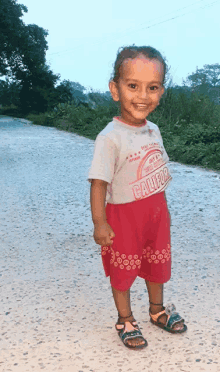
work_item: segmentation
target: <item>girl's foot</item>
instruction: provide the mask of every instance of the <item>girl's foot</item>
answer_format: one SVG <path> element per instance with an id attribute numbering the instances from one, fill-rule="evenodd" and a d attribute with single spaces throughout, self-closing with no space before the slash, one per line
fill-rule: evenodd
<path id="1" fill-rule="evenodd" d="M 183 330 L 184 328 L 184 322 L 182 319 L 182 321 L 176 324 L 172 327 L 172 329 L 177 331 L 178 330 Z M 164 324 L 165 326 L 167 319 L 167 315 L 165 314 L 160 317 L 160 322 Z M 153 312 L 152 315 L 154 315 Z"/>
<path id="2" fill-rule="evenodd" d="M 165 309 L 162 304 L 152 304 L 151 302 L 150 309 L 150 314 L 152 315 L 156 315 L 161 312 Z M 186 327 L 184 323 L 184 319 L 181 319 L 181 320 L 172 326 L 172 330 L 175 331 L 183 331 Z M 159 317 L 159 322 L 165 325 L 167 321 L 168 315 L 164 314 Z"/>
<path id="3" fill-rule="evenodd" d="M 118 330 L 122 330 L 123 328 L 124 332 L 122 333 L 131 332 L 137 330 L 137 323 L 134 318 L 133 315 L 128 316 L 130 317 L 120 317 L 119 315 L 118 321 L 116 325 L 116 329 Z M 137 338 L 127 340 L 127 344 L 135 348 L 135 347 L 146 344 L 146 341 L 142 338 L 144 337 L 135 337 Z M 126 322 L 125 320 L 126 318 Z"/>

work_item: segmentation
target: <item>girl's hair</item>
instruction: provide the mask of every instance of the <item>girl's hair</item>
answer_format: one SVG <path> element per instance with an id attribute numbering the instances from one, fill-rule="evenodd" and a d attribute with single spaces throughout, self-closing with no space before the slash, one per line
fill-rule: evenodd
<path id="1" fill-rule="evenodd" d="M 109 80 L 111 80 L 117 83 L 120 77 L 121 67 L 125 59 L 134 59 L 138 57 L 140 55 L 142 55 L 149 59 L 156 59 L 162 63 L 163 67 L 163 83 L 164 85 L 167 69 L 167 65 L 165 61 L 165 58 L 163 58 L 159 51 L 154 48 L 149 46 L 145 46 L 139 47 L 138 47 L 134 45 L 130 46 L 119 48 L 114 66 L 113 77 Z"/>

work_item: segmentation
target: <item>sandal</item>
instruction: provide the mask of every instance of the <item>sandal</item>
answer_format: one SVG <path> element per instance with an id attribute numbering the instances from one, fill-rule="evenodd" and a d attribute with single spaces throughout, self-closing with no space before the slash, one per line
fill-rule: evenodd
<path id="1" fill-rule="evenodd" d="M 123 323 L 117 322 L 115 326 L 116 329 L 120 338 L 125 346 L 132 349 L 141 349 L 145 348 L 148 344 L 146 340 L 144 338 L 135 320 L 133 321 L 129 322 L 135 329 L 135 330 L 124 332 L 125 328 L 125 323 Z M 143 339 L 145 343 L 144 344 L 136 345 L 129 345 L 127 341 L 131 339 L 135 339 L 136 338 L 141 338 Z M 119 317 L 124 319 L 128 318 L 133 315 L 132 313 L 127 317 Z M 124 327 L 120 329 L 117 328 L 117 325 L 123 325 Z"/>
<path id="2" fill-rule="evenodd" d="M 187 325 L 186 327 L 185 323 L 183 328 L 178 330 L 177 329 L 173 329 L 173 326 L 179 323 L 184 323 L 184 319 L 174 310 L 176 310 L 175 305 L 171 304 L 170 304 L 165 307 L 163 306 L 163 311 L 153 315 L 153 314 L 150 313 L 150 309 L 149 307 L 150 320 L 153 324 L 171 333 L 182 333 L 186 331 L 187 329 Z M 168 317 L 165 324 L 161 322 L 160 323 L 160 318 L 165 315 Z M 161 306 L 164 304 L 155 304 L 150 302 L 150 304 L 157 305 L 161 305 Z"/>

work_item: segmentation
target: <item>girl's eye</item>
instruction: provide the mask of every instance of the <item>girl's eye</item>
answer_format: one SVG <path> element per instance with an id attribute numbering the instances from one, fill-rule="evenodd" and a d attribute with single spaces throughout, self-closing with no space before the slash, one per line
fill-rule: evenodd
<path id="1" fill-rule="evenodd" d="M 151 85 L 150 90 L 153 90 L 154 91 L 159 89 L 158 86 L 152 86 Z"/>
<path id="2" fill-rule="evenodd" d="M 129 87 L 133 89 L 137 88 L 136 87 L 136 84 L 129 84 Z"/>

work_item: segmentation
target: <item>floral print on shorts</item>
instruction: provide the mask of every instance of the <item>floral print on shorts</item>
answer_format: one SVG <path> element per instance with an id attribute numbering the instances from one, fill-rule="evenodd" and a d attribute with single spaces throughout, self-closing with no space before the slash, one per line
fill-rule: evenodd
<path id="1" fill-rule="evenodd" d="M 122 270 L 125 269 L 129 271 L 130 270 L 135 270 L 136 268 L 140 269 L 141 268 L 141 264 L 142 258 L 147 260 L 149 264 L 158 264 L 159 262 L 163 264 L 171 259 L 171 253 L 170 244 L 167 244 L 166 248 L 162 249 L 162 251 L 156 250 L 154 253 L 154 250 L 149 246 L 143 249 L 143 255 L 141 256 L 136 255 L 138 254 L 132 255 L 126 255 L 125 253 L 121 254 L 118 251 L 114 252 L 113 248 L 108 246 L 103 246 L 102 249 L 102 256 L 106 255 L 107 252 L 111 254 L 110 264 L 112 264 L 116 267 L 118 267 Z"/>
<path id="2" fill-rule="evenodd" d="M 130 270 L 135 270 L 136 268 L 140 269 L 141 267 L 141 261 L 142 257 L 139 257 L 137 254 L 133 255 L 126 255 L 125 253 L 121 254 L 117 250 L 115 253 L 112 247 L 105 246 L 107 247 L 102 247 L 102 253 L 103 257 L 107 252 L 112 254 L 111 255 L 110 264 L 112 264 L 116 267 L 120 268 L 121 270 L 125 269 L 129 271 Z"/>
<path id="3" fill-rule="evenodd" d="M 154 251 L 149 245 L 148 247 L 143 249 L 143 258 L 148 260 L 147 261 L 150 263 L 158 264 L 160 261 L 162 264 L 171 259 L 171 249 L 170 244 L 167 244 L 166 248 L 161 251 L 157 250 L 154 253 Z"/>

